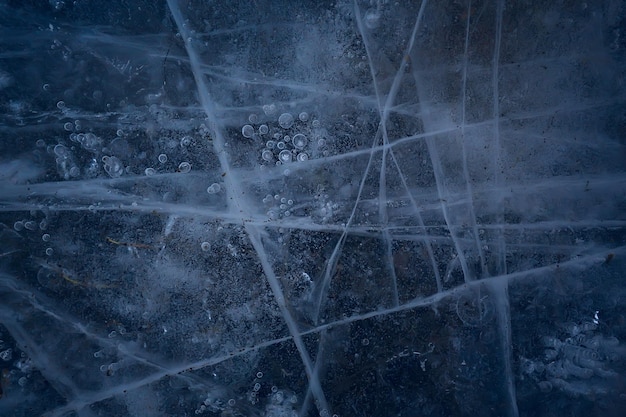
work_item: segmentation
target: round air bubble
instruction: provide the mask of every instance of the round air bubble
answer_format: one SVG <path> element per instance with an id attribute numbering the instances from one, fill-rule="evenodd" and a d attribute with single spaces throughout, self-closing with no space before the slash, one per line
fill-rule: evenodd
<path id="1" fill-rule="evenodd" d="M 36 222 L 31 220 L 24 223 L 24 227 L 28 230 L 33 231 L 37 229 L 37 224 Z"/>
<path id="2" fill-rule="evenodd" d="M 48 256 L 52 256 L 54 252 L 52 248 L 48 248 L 45 250 L 45 254 Z"/>
<path id="3" fill-rule="evenodd" d="M 299 162 L 303 162 L 308 160 L 308 154 L 307 154 L 303 152 L 297 155 L 297 159 Z"/>
<path id="4" fill-rule="evenodd" d="M 58 109 L 64 109 L 66 106 L 65 102 L 63 101 L 58 101 L 56 105 Z"/>
<path id="5" fill-rule="evenodd" d="M 287 163 L 292 161 L 292 155 L 290 151 L 288 150 L 282 150 L 279 154 L 279 160 L 284 163 Z"/>
<path id="6" fill-rule="evenodd" d="M 64 125 L 64 130 L 69 131 L 73 131 L 74 127 L 73 123 L 69 122 L 66 122 Z"/>
<path id="7" fill-rule="evenodd" d="M 242 135 L 247 138 L 252 138 L 254 134 L 254 128 L 250 125 L 247 124 L 242 127 Z"/>
<path id="8" fill-rule="evenodd" d="M 263 134 L 267 134 L 269 131 L 269 129 L 267 125 L 264 124 L 259 126 L 259 133 L 265 135 Z"/>
<path id="9" fill-rule="evenodd" d="M 271 162 L 273 159 L 273 152 L 267 149 L 263 151 L 261 156 L 264 161 Z"/>
<path id="10" fill-rule="evenodd" d="M 181 138 L 180 142 L 180 146 L 182 147 L 186 147 L 190 145 L 192 141 L 192 138 L 189 136 L 185 136 Z"/>
<path id="11" fill-rule="evenodd" d="M 306 112 L 301 112 L 298 117 L 300 121 L 305 122 L 309 119 L 309 114 Z"/>
<path id="12" fill-rule="evenodd" d="M 166 154 L 159 154 L 158 156 L 158 160 L 160 163 L 164 163 L 168 161 L 166 160 L 168 159 Z"/>
<path id="13" fill-rule="evenodd" d="M 124 133 L 123 130 L 119 129 L 116 131 L 116 135 L 119 137 L 122 137 Z"/>
<path id="14" fill-rule="evenodd" d="M 279 150 L 280 148 L 280 150 L 285 149 L 286 146 L 284 142 L 280 141 L 276 144 L 276 146 Z"/>
<path id="15" fill-rule="evenodd" d="M 270 140 L 266 142 L 266 146 L 268 149 L 272 149 L 276 146 L 276 142 L 272 140 Z"/>
<path id="16" fill-rule="evenodd" d="M 292 142 L 295 147 L 299 149 L 303 149 L 307 144 L 307 139 L 305 135 L 300 133 L 297 134 L 292 137 Z"/>
<path id="17" fill-rule="evenodd" d="M 181 162 L 178 167 L 178 171 L 182 173 L 186 173 L 190 172 L 191 168 L 191 164 L 188 162 Z"/>
<path id="18" fill-rule="evenodd" d="M 150 168 L 146 168 L 145 171 L 144 170 L 146 176 L 150 176 L 155 175 L 156 171 L 155 172 L 154 168 L 148 167 Z"/>
<path id="19" fill-rule="evenodd" d="M 45 242 L 49 242 L 50 240 L 50 235 L 46 233 L 42 235 L 42 240 Z"/>
<path id="20" fill-rule="evenodd" d="M 70 153 L 67 147 L 66 147 L 63 145 L 59 144 L 54 147 L 54 152 L 56 156 L 63 158 L 70 156 Z"/>
<path id="21" fill-rule="evenodd" d="M 39 147 L 45 147 L 46 145 L 44 140 L 42 139 L 40 139 L 36 141 L 36 146 Z"/>
<path id="22" fill-rule="evenodd" d="M 207 189 L 207 192 L 210 194 L 214 194 L 219 192 L 221 189 L 221 188 L 220 184 L 216 183 L 212 183 Z"/>
<path id="23" fill-rule="evenodd" d="M 278 121 L 279 124 L 282 128 L 287 129 L 291 127 L 293 125 L 294 121 L 294 116 L 289 113 L 284 113 L 279 116 Z"/>
<path id="24" fill-rule="evenodd" d="M 206 252 L 210 250 L 211 246 L 209 242 L 203 241 L 200 246 L 202 251 Z"/>
<path id="25" fill-rule="evenodd" d="M 16 221 L 13 226 L 14 228 L 14 230 L 18 231 L 18 232 L 23 230 L 24 228 L 24 223 L 21 221 Z"/>
<path id="26" fill-rule="evenodd" d="M 256 376 L 259 380 L 260 379 L 263 377 L 263 372 L 259 371 L 260 372 L 257 372 Z"/>
<path id="27" fill-rule="evenodd" d="M 254 124 L 258 123 L 258 115 L 253 113 L 249 115 L 248 120 L 249 122 Z"/>

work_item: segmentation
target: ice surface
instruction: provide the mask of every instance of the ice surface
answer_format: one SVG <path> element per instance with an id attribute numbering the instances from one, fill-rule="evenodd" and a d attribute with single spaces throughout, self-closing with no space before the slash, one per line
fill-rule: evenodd
<path id="1" fill-rule="evenodd" d="M 288 1 L 114 0 L 48 1 L 36 2 L 0 1 L 0 416 L 97 416 L 621 416 L 626 404 L 626 1 L 390 1 L 386 0 Z"/>

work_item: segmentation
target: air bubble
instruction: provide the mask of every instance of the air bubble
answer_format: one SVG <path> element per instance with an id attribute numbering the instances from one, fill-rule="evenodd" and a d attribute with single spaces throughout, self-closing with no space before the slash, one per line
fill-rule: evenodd
<path id="1" fill-rule="evenodd" d="M 307 154 L 303 152 L 297 155 L 297 159 L 299 162 L 303 162 L 308 160 L 308 154 Z"/>
<path id="2" fill-rule="evenodd" d="M 110 177 L 115 178 L 119 177 L 122 175 L 124 167 L 123 167 L 122 163 L 118 158 L 113 156 L 109 157 L 107 156 L 103 156 L 102 161 L 105 163 L 104 168 L 107 173 Z"/>
<path id="3" fill-rule="evenodd" d="M 258 115 L 253 113 L 249 115 L 248 120 L 249 122 L 254 124 L 258 123 Z"/>
<path id="4" fill-rule="evenodd" d="M 37 147 L 45 147 L 46 145 L 45 141 L 42 139 L 38 139 L 40 140 L 37 140 L 35 144 L 36 144 Z"/>
<path id="5" fill-rule="evenodd" d="M 64 125 L 64 130 L 69 131 L 73 131 L 74 129 L 74 125 L 70 122 L 66 122 Z"/>
<path id="6" fill-rule="evenodd" d="M 294 121 L 294 117 L 289 113 L 284 113 L 279 116 L 278 121 L 279 124 L 282 128 L 287 129 L 291 127 L 293 125 Z"/>
<path id="7" fill-rule="evenodd" d="M 276 142 L 272 140 L 270 140 L 266 142 L 266 146 L 268 149 L 272 149 L 276 146 Z"/>
<path id="8" fill-rule="evenodd" d="M 37 228 L 37 223 L 34 221 L 28 221 L 24 223 L 24 226 L 27 230 L 32 231 L 36 230 Z"/>
<path id="9" fill-rule="evenodd" d="M 192 138 L 189 136 L 185 136 L 181 138 L 180 142 L 180 146 L 182 147 L 186 147 L 190 145 L 192 141 Z"/>
<path id="10" fill-rule="evenodd" d="M 288 150 L 282 150 L 279 154 L 279 160 L 284 163 L 287 163 L 292 161 L 292 155 L 290 151 Z"/>
<path id="11" fill-rule="evenodd" d="M 42 89 L 45 91 L 49 91 L 50 89 L 50 85 L 46 83 L 47 84 L 43 84 Z"/>
<path id="12" fill-rule="evenodd" d="M 166 154 L 159 154 L 158 157 L 158 161 L 161 163 L 166 163 L 168 158 Z"/>
<path id="13" fill-rule="evenodd" d="M 228 405 L 232 407 L 233 406 L 234 406 L 236 402 L 234 398 L 233 400 L 232 398 L 228 400 Z"/>
<path id="14" fill-rule="evenodd" d="M 301 112 L 298 117 L 300 121 L 305 122 L 309 119 L 309 114 L 306 112 Z"/>
<path id="15" fill-rule="evenodd" d="M 24 228 L 24 223 L 21 221 L 16 221 L 14 224 L 14 230 L 18 231 L 18 232 L 23 230 Z"/>
<path id="16" fill-rule="evenodd" d="M 49 242 L 50 240 L 50 235 L 46 233 L 42 235 L 42 240 L 45 242 Z"/>
<path id="17" fill-rule="evenodd" d="M 273 115 L 276 111 L 276 106 L 273 104 L 269 105 L 264 105 L 262 108 L 265 114 L 269 116 L 269 115 Z"/>
<path id="18" fill-rule="evenodd" d="M 254 135 L 254 128 L 250 125 L 247 124 L 242 127 L 242 135 L 247 138 L 252 138 Z"/>
<path id="19" fill-rule="evenodd" d="M 256 392 L 260 390 L 261 386 L 261 384 L 259 383 L 255 383 L 253 390 Z"/>
<path id="20" fill-rule="evenodd" d="M 54 147 L 54 151 L 55 155 L 61 158 L 65 158 L 70 156 L 69 150 L 64 145 L 58 144 Z"/>
<path id="21" fill-rule="evenodd" d="M 296 148 L 303 149 L 307 144 L 307 139 L 305 135 L 300 133 L 295 135 L 294 136 L 292 140 L 293 144 Z"/>
<path id="22" fill-rule="evenodd" d="M 210 250 L 211 246 L 209 242 L 203 241 L 200 246 L 202 251 L 206 252 Z"/>
<path id="23" fill-rule="evenodd" d="M 178 171 L 182 173 L 186 173 L 190 172 L 191 168 L 191 164 L 188 162 L 181 162 L 178 167 Z"/>
<path id="24" fill-rule="evenodd" d="M 52 248 L 46 248 L 45 253 L 48 256 L 52 256 L 54 252 Z"/>
<path id="25" fill-rule="evenodd" d="M 217 183 L 213 183 L 207 188 L 207 192 L 210 194 L 214 194 L 219 192 L 221 190 L 221 186 Z"/>
<path id="26" fill-rule="evenodd" d="M 312 127 L 317 128 L 319 128 L 321 126 L 321 122 L 318 120 L 314 120 L 312 123 Z"/>
<path id="27" fill-rule="evenodd" d="M 67 106 L 66 105 L 64 101 L 58 101 L 56 105 L 57 108 L 59 109 L 63 109 Z"/>
<path id="28" fill-rule="evenodd" d="M 256 376 L 259 380 L 260 379 L 263 377 L 263 372 L 259 371 L 260 372 L 257 372 Z"/>
<path id="29" fill-rule="evenodd" d="M 263 124 L 259 126 L 259 133 L 265 135 L 263 134 L 267 134 L 269 131 L 269 129 L 267 125 Z"/>
<path id="30" fill-rule="evenodd" d="M 286 145 L 284 142 L 281 141 L 276 144 L 276 148 L 281 150 L 284 149 L 285 149 Z"/>
<path id="31" fill-rule="evenodd" d="M 273 160 L 273 152 L 267 149 L 262 152 L 261 156 L 263 160 L 270 162 Z"/>
<path id="32" fill-rule="evenodd" d="M 48 226 L 48 223 L 46 219 L 42 219 L 39 224 L 40 231 L 41 230 L 46 230 Z"/>

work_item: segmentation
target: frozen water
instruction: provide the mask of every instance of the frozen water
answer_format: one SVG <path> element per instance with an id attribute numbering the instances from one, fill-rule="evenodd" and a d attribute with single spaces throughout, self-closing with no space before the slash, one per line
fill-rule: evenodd
<path id="1" fill-rule="evenodd" d="M 281 1 L 114 0 L 106 3 L 85 0 L 38 2 L 0 1 L 0 415 L 15 416 L 488 416 L 621 416 L 626 402 L 626 2 L 465 0 L 392 2 L 387 0 Z"/>

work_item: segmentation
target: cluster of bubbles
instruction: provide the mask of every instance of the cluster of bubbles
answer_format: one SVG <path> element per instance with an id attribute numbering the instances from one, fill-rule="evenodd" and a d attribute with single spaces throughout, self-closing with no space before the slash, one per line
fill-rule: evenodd
<path id="1" fill-rule="evenodd" d="M 327 223 L 332 221 L 334 216 L 336 215 L 339 209 L 339 205 L 331 200 L 329 194 L 326 193 L 323 187 L 319 187 L 314 197 L 316 204 L 316 210 L 313 211 L 313 216 L 315 220 L 321 223 Z"/>
<path id="2" fill-rule="evenodd" d="M 16 381 L 18 386 L 22 388 L 26 386 L 32 378 L 32 373 L 33 369 L 32 362 L 23 351 L 21 351 L 11 340 L 9 335 L 9 340 L 5 341 L 1 332 L 0 334 L 0 364 L 2 368 L 2 373 L 0 377 L 3 381 L 3 389 L 11 389 L 12 382 Z"/>
<path id="3" fill-rule="evenodd" d="M 580 323 L 566 323 L 561 325 L 562 331 L 561 337 L 553 336 L 545 336 L 540 340 L 543 347 L 543 357 L 539 359 L 520 358 L 522 378 L 529 378 L 536 382 L 542 392 L 560 391 L 574 397 L 585 397 L 591 399 L 607 393 L 606 387 L 600 381 L 616 377 L 617 373 L 611 369 L 611 364 L 620 360 L 623 350 L 617 338 L 605 336 L 597 331 L 598 327 L 598 311 L 593 320 Z"/>
<path id="4" fill-rule="evenodd" d="M 48 145 L 44 139 L 38 139 L 35 145 L 39 148 L 44 148 L 49 154 L 54 156 L 59 176 L 65 180 L 75 180 L 81 178 L 96 178 L 103 170 L 110 178 L 117 178 L 125 174 L 133 174 L 133 167 L 124 165 L 123 159 L 128 156 L 128 144 L 125 137 L 127 133 L 119 128 L 110 140 L 88 131 L 84 131 L 82 120 L 76 120 L 63 122 L 63 130 L 69 134 L 69 143 L 61 140 L 54 144 Z M 155 158 L 154 167 L 141 167 L 140 171 L 147 176 L 155 175 L 157 172 L 174 170 L 180 173 L 187 173 L 191 171 L 192 165 L 190 161 L 180 160 L 172 165 L 170 156 L 163 151 Z M 185 135 L 180 140 L 172 139 L 167 142 L 175 142 L 173 148 L 180 147 L 184 153 L 193 142 L 193 136 Z M 69 116 L 69 110 L 65 102 L 59 101 L 56 106 L 65 116 Z M 144 160 L 145 156 L 140 156 L 137 160 Z"/>
<path id="5" fill-rule="evenodd" d="M 276 220 L 281 218 L 288 217 L 292 215 L 292 211 L 294 207 L 294 201 L 291 199 L 286 197 L 279 194 L 272 195 L 268 193 L 262 201 L 267 208 L 266 214 L 270 220 Z"/>
<path id="6" fill-rule="evenodd" d="M 46 231 L 48 227 L 48 220 L 45 218 L 39 220 L 35 218 L 28 219 L 23 219 L 15 221 L 13 225 L 14 230 L 19 233 L 23 233 L 41 231 Z M 41 236 L 41 241 L 48 245 L 51 240 L 51 236 L 47 233 L 43 233 Z M 46 247 L 45 252 L 46 256 L 53 256 L 54 250 L 50 247 Z"/>
<path id="7" fill-rule="evenodd" d="M 247 120 L 251 123 L 243 125 L 240 132 L 244 138 L 257 140 L 263 144 L 259 154 L 262 165 L 274 165 L 278 166 L 295 162 L 304 162 L 310 159 L 328 155 L 326 144 L 325 131 L 321 127 L 320 121 L 312 118 L 307 112 L 303 111 L 296 115 L 288 112 L 282 113 L 275 119 L 262 122 L 257 114 L 251 114 Z M 277 113 L 276 105 L 264 105 L 263 110 L 267 118 L 274 118 Z"/>

